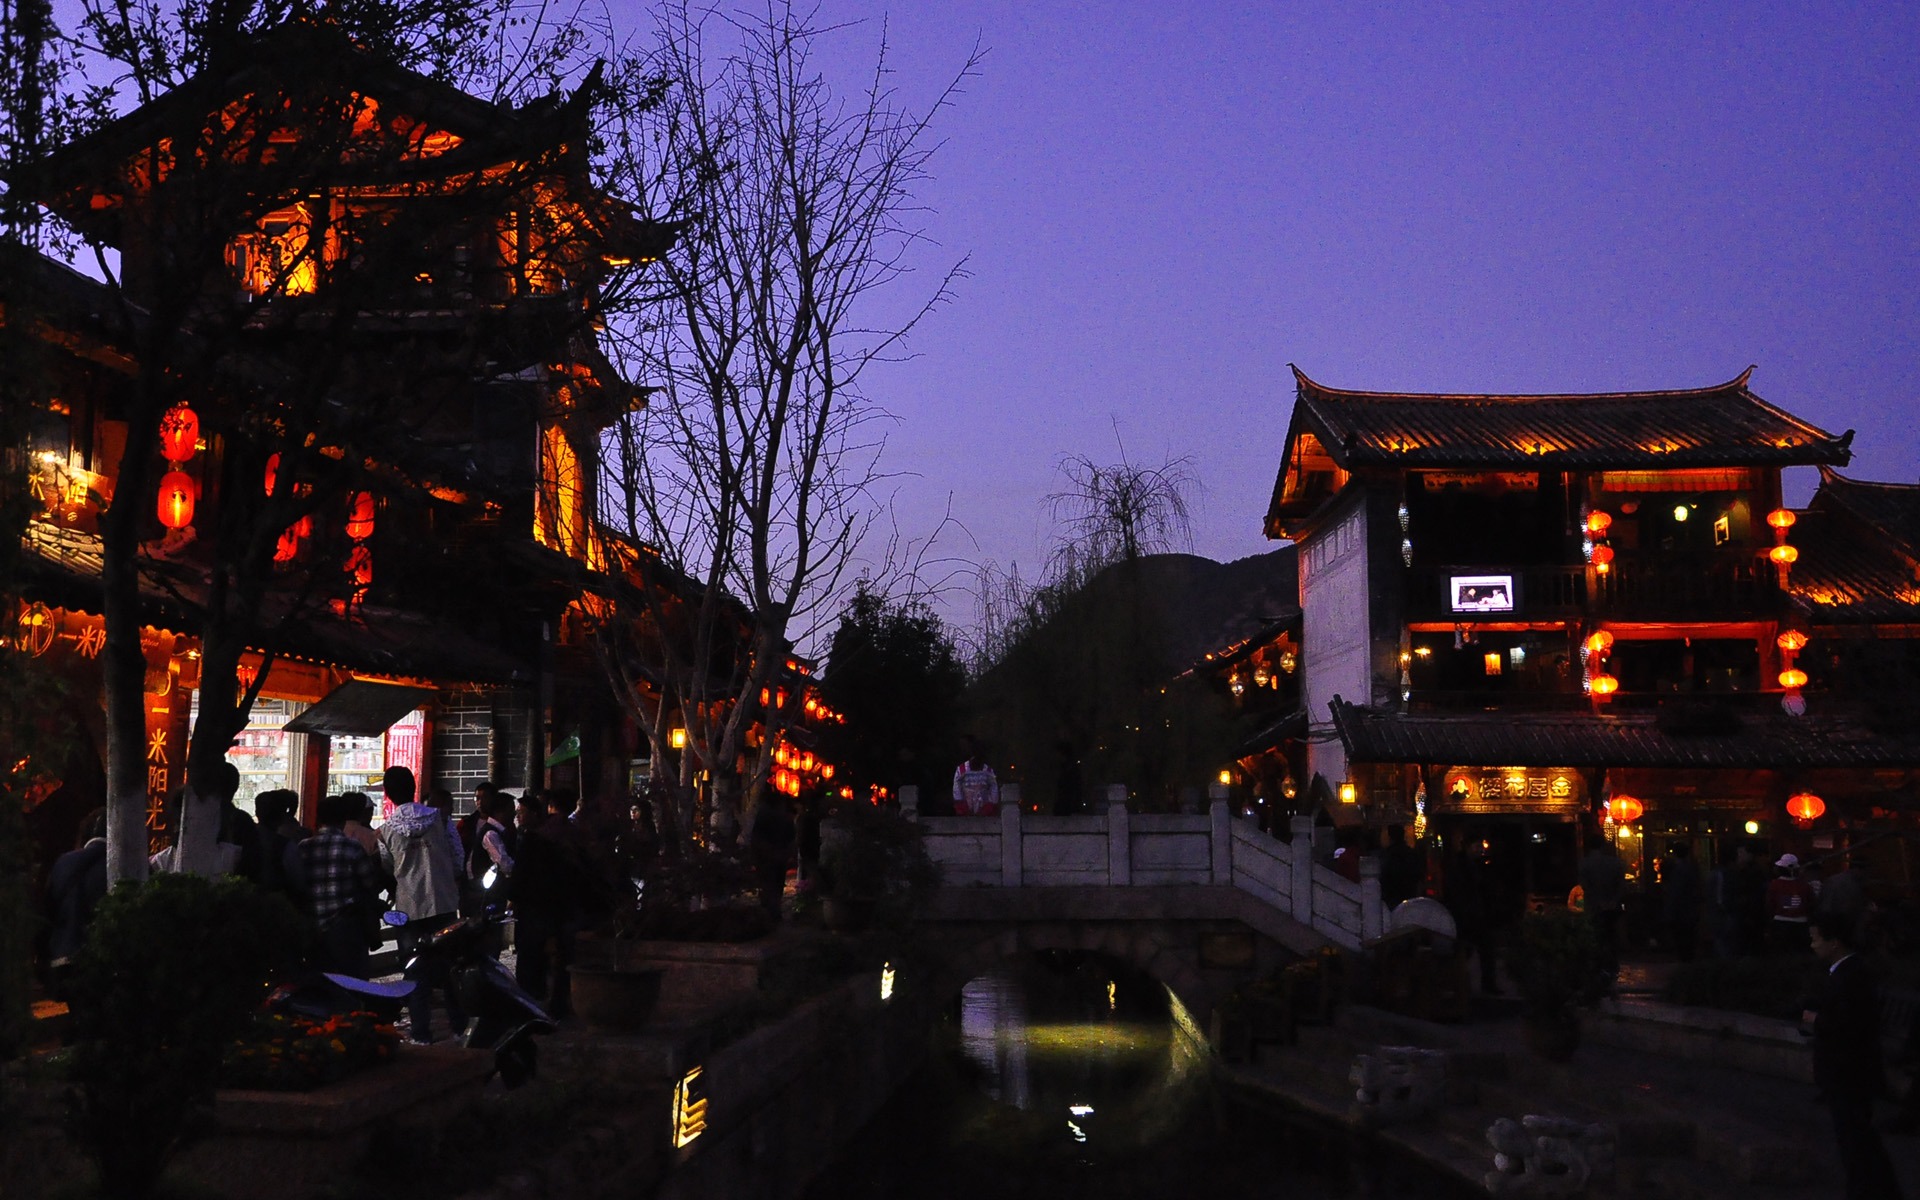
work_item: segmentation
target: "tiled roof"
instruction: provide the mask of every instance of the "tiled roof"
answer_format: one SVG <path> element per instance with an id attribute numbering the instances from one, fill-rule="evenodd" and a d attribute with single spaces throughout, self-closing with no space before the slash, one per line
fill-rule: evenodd
<path id="1" fill-rule="evenodd" d="M 1728 382 L 1698 389 L 1569 395 L 1462 395 L 1361 392 L 1330 388 L 1312 380 L 1296 367 L 1297 420 L 1313 430 L 1339 466 L 1452 467 L 1524 469 L 1653 469 L 1846 464 L 1852 432 L 1836 437 L 1767 403 L 1746 387 L 1751 370 Z"/>
<path id="2" fill-rule="evenodd" d="M 1920 737 L 1891 738 L 1834 718 L 1743 714 L 1722 733 L 1682 733 L 1664 727 L 1654 715 L 1523 714 L 1503 713 L 1433 716 L 1384 713 L 1335 699 L 1331 707 L 1335 726 L 1350 758 L 1357 762 L 1501 766 L 1525 766 L 1760 769 L 1769 768 L 1862 767 L 1886 768 L 1920 766 Z"/>
<path id="3" fill-rule="evenodd" d="M 1790 541 L 1800 552 L 1790 575 L 1790 591 L 1807 607 L 1816 623 L 1845 621 L 1920 622 L 1920 486 L 1856 481 L 1823 469 L 1821 486 L 1791 531 Z"/>

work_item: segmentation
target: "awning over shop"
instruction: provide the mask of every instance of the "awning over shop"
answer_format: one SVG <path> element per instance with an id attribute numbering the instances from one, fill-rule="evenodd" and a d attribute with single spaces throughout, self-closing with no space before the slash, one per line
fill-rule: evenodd
<path id="1" fill-rule="evenodd" d="M 1920 767 L 1920 737 L 1883 735 L 1841 718 L 1777 714 L 1727 714 L 1708 729 L 1693 731 L 1658 714 L 1485 713 L 1450 715 L 1414 715 L 1374 710 L 1335 698 L 1330 707 L 1334 725 L 1352 762 L 1436 764 L 1458 766 L 1520 766 L 1775 769 Z"/>
<path id="2" fill-rule="evenodd" d="M 333 736 L 374 736 L 384 732 L 407 714 L 431 700 L 434 694 L 432 689 L 355 679 L 345 683 L 286 724 L 285 731 Z"/>

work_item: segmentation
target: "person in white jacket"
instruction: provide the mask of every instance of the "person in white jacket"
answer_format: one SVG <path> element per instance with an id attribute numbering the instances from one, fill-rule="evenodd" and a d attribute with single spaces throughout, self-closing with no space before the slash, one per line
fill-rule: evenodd
<path id="1" fill-rule="evenodd" d="M 414 800 L 416 783 L 409 768 L 393 767 L 386 770 L 383 782 L 387 797 L 396 804 L 392 815 L 379 831 L 381 861 L 394 883 L 392 907 L 404 913 L 409 921 L 401 928 L 400 947 L 403 958 L 411 958 L 416 948 L 458 918 L 463 874 L 457 839 L 442 811 Z M 437 987 L 445 992 L 449 1020 L 458 1035 L 466 1020 L 442 965 L 434 964 L 420 971 L 409 969 L 407 977 L 417 985 L 408 1001 L 411 1040 L 420 1043 L 432 1042 L 430 992 Z"/>

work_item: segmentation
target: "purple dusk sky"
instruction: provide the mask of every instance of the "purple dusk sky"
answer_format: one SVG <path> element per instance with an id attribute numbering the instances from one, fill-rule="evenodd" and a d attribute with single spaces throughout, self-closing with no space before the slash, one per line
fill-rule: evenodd
<path id="1" fill-rule="evenodd" d="M 1052 531 L 1043 506 L 1062 453 L 1113 458 L 1115 422 L 1136 460 L 1189 455 L 1206 491 L 1196 512 L 1195 550 L 1223 560 L 1266 550 L 1261 525 L 1292 400 L 1289 361 L 1328 385 L 1384 390 L 1506 392 L 1674 388 L 1724 381 L 1754 363 L 1757 394 L 1835 433 L 1856 427 L 1854 475 L 1909 482 L 1917 477 L 1916 378 L 1920 378 L 1920 5 L 1558 5 L 1148 4 L 913 4 L 889 14 L 899 85 L 908 99 L 924 97 L 978 39 L 988 51 L 981 73 L 944 119 L 927 224 L 945 255 L 970 254 L 970 278 L 912 342 L 919 357 L 876 378 L 872 391 L 899 419 L 888 454 L 903 535 L 924 538 L 948 504 L 969 535 L 942 538 L 947 554 L 1037 572 Z M 839 42 L 851 67 L 879 38 L 881 7 L 828 2 L 823 19 L 867 18 Z M 942 605 L 950 619 L 971 620 L 971 598 L 955 593 Z M 1802 504 L 1813 486 L 1810 470 L 1789 491 Z"/>

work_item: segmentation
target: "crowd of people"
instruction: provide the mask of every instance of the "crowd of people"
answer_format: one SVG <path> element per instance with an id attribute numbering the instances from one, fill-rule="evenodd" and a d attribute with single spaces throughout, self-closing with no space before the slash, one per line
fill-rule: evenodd
<path id="1" fill-rule="evenodd" d="M 517 982 L 558 1016 L 569 1012 L 568 975 L 576 934 L 603 922 L 631 891 L 633 879 L 657 850 L 658 836 L 648 801 L 637 797 L 623 818 L 592 811 L 571 788 L 526 789 L 518 797 L 487 781 L 474 787 L 472 810 L 456 821 L 454 796 L 440 788 L 420 798 L 410 769 L 392 766 L 381 779 L 390 815 L 376 826 L 374 800 L 355 790 L 321 797 L 316 804 L 312 829 L 300 824 L 298 794 L 281 788 L 255 796 L 252 816 L 237 805 L 238 771 L 224 762 L 203 790 L 219 803 L 216 872 L 246 878 L 265 892 L 284 896 L 311 922 L 318 968 L 365 979 L 385 933 L 384 913 L 397 910 L 408 918 L 399 930 L 400 961 L 410 961 L 413 949 L 462 917 L 493 909 L 513 914 Z M 77 847 L 55 859 L 46 875 L 40 960 L 51 993 L 59 996 L 94 909 L 107 892 L 105 813 L 98 810 L 84 820 Z M 433 1040 L 431 998 L 439 994 L 455 1034 L 466 1021 L 449 981 L 424 967 L 409 1005 L 410 1037 L 419 1042 Z M 153 870 L 173 870 L 173 848 L 154 855 Z"/>

